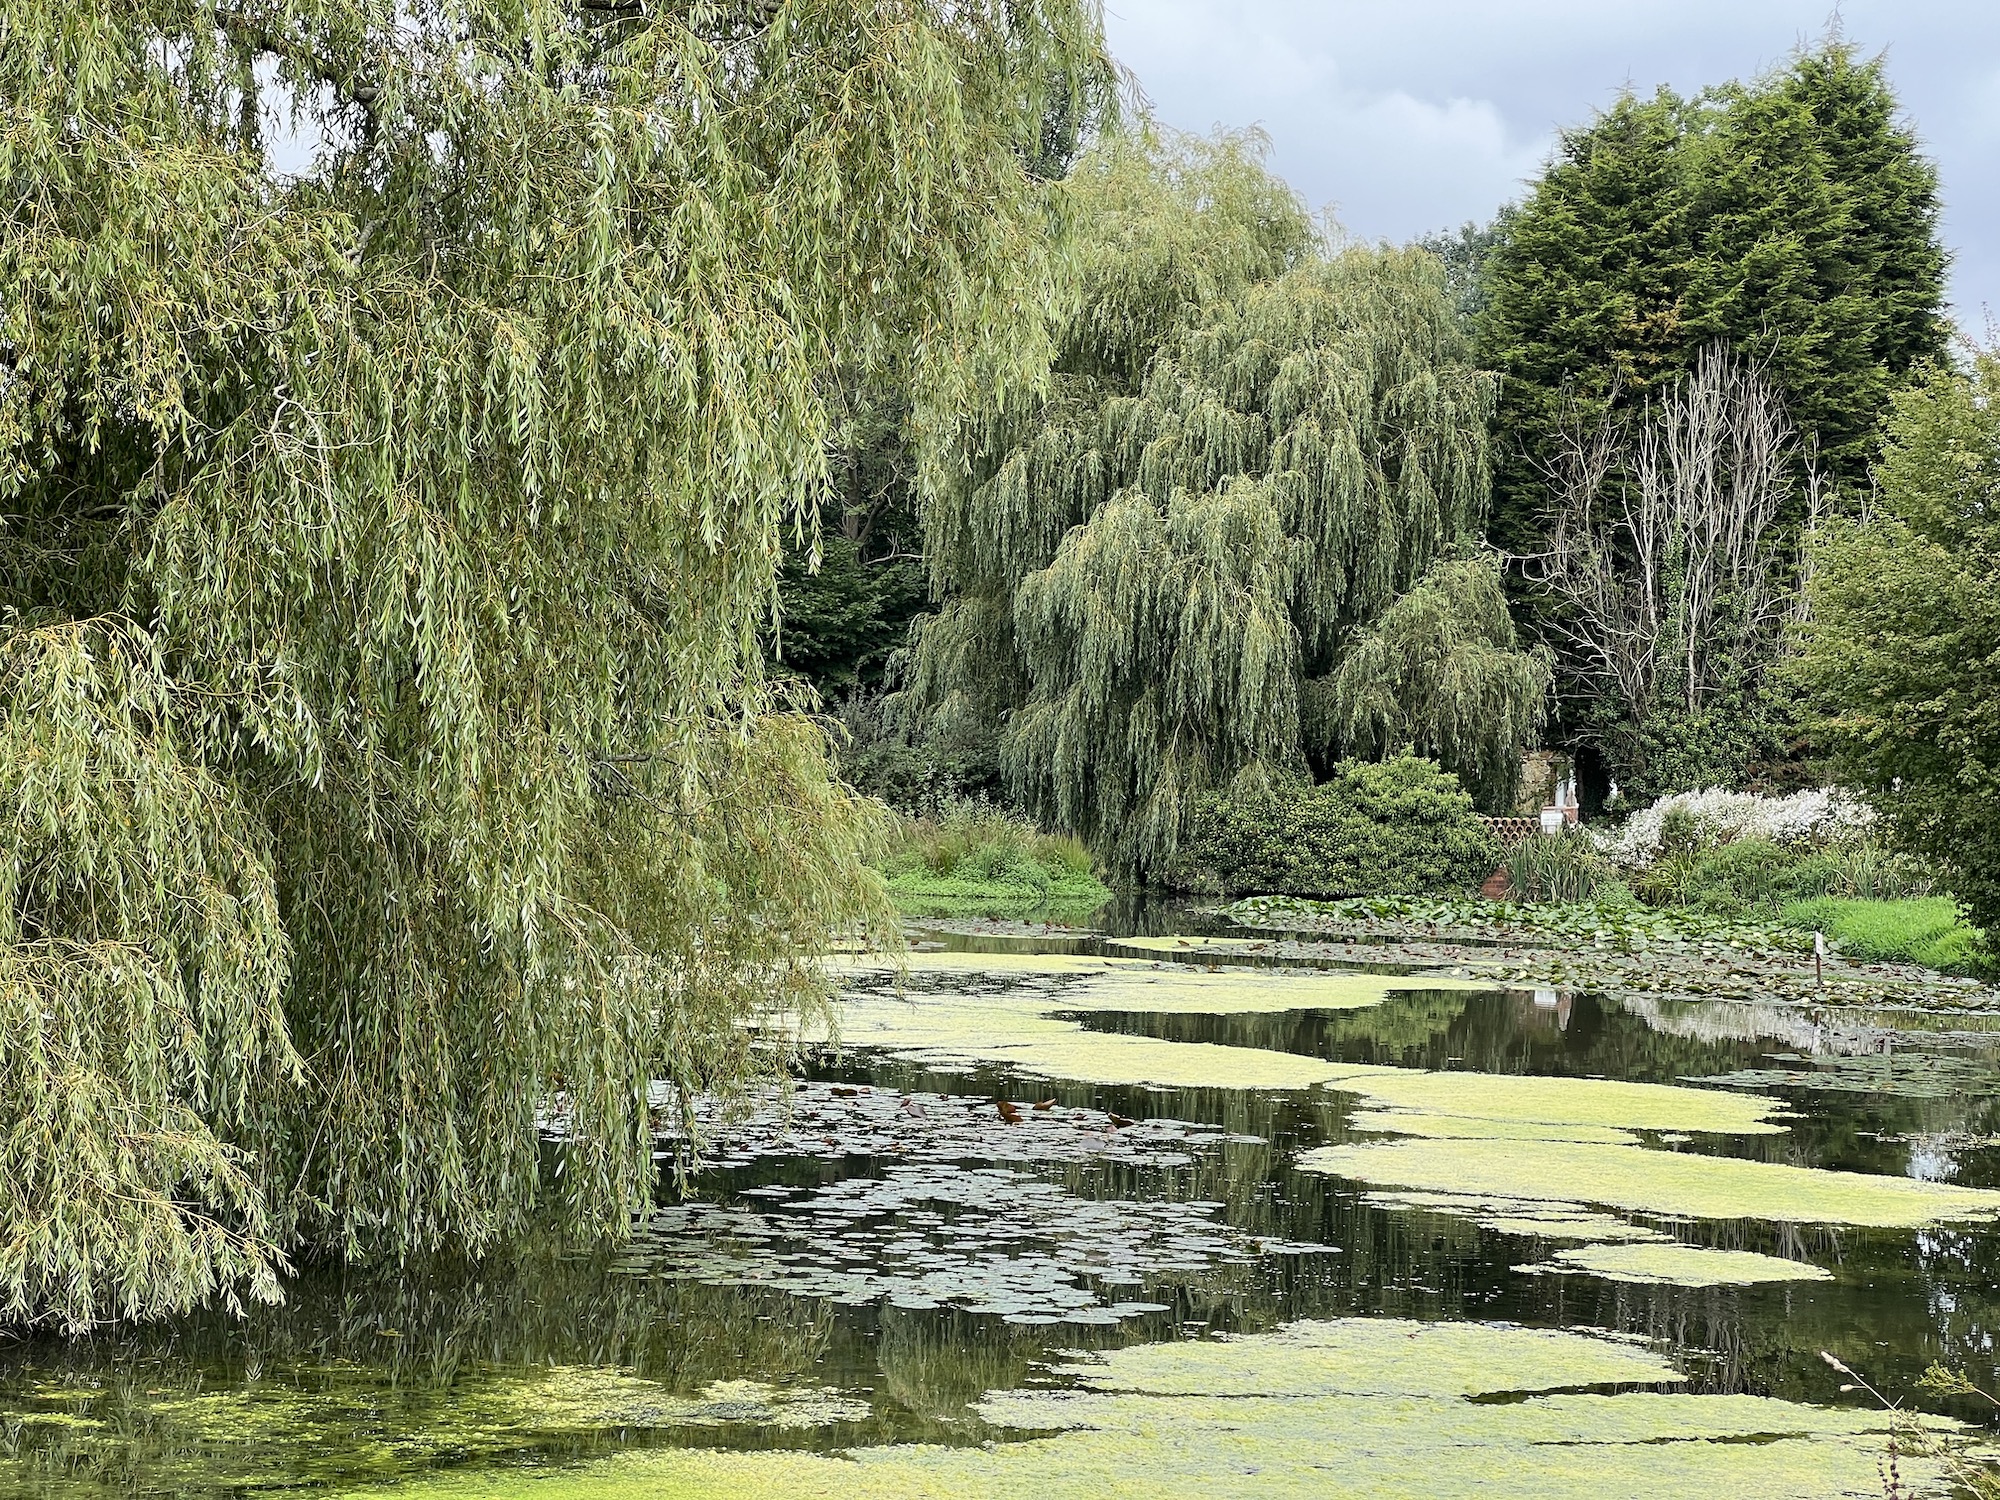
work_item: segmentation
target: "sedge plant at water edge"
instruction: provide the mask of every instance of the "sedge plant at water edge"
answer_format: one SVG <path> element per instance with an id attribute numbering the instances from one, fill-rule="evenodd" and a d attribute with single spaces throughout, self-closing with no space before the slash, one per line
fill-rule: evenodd
<path id="1" fill-rule="evenodd" d="M 826 481 L 828 371 L 902 369 L 942 412 L 1046 364 L 1040 324 L 1018 312 L 1053 291 L 1063 188 L 1040 169 L 1052 121 L 1089 131 L 1109 86 L 1095 10 L 1081 1 L 600 8 L 567 0 L 13 0 L 0 18 L 0 483 L 0 1139 L 0 1318 L 82 1326 L 246 1294 L 268 1298 L 292 1248 L 365 1256 L 487 1246 L 545 1210 L 573 1230 L 622 1230 L 651 1187 L 647 1080 L 724 1088 L 757 1067 L 743 1022 L 821 993 L 816 959 L 840 928 L 887 919 L 862 855 L 868 812 L 833 779 L 822 731 L 764 686 L 759 648 L 784 536 L 810 537 Z M 537 1127 L 552 1109 L 566 1124 L 565 1172 L 545 1197 Z"/>

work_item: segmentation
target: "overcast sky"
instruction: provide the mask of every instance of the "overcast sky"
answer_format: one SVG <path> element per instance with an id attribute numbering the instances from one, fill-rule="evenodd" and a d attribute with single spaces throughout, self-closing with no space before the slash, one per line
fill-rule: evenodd
<path id="1" fill-rule="evenodd" d="M 1662 81 L 1684 92 L 1783 63 L 1798 43 L 1819 38 L 1835 10 L 1829 0 L 1106 0 L 1112 47 L 1170 126 L 1204 131 L 1215 125 L 1263 125 L 1273 140 L 1273 165 L 1316 207 L 1330 207 L 1353 234 L 1398 240 L 1488 217 L 1538 171 L 1560 126 L 1586 121 L 1627 86 L 1646 94 Z M 1942 172 L 1945 240 L 1954 253 L 1953 301 L 1969 331 L 1984 330 L 1987 308 L 2000 315 L 2000 4 L 1995 0 L 1848 0 L 1838 8 L 1846 35 L 1867 53 L 1886 51 L 1890 78 L 1917 133 Z"/>

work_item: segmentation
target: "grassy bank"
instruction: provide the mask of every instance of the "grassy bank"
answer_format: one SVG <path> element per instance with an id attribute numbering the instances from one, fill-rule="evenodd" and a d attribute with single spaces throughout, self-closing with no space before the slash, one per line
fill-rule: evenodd
<path id="1" fill-rule="evenodd" d="M 1076 838 L 1042 833 L 1023 819 L 994 809 L 967 805 L 936 819 L 906 819 L 899 827 L 893 845 L 878 862 L 898 907 L 917 915 L 1040 914 L 1086 915 L 1110 899 L 1112 893 L 1095 875 L 1089 850 Z"/>
<path id="2" fill-rule="evenodd" d="M 1978 931 L 1963 922 L 1955 903 L 1948 897 L 1934 896 L 1909 899 L 1848 899 L 1829 897 L 1791 902 L 1781 910 L 1782 920 L 1796 928 L 1820 930 L 1846 956 L 1857 961 L 1919 964 L 1948 974 L 1971 974 Z"/>

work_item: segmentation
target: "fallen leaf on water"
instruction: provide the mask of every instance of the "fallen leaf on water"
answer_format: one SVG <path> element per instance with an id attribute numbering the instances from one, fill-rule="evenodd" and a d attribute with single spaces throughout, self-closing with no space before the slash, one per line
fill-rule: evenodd
<path id="1" fill-rule="evenodd" d="M 1011 1125 L 1021 1123 L 1023 1118 L 1020 1109 L 1010 1101 L 1004 1100 L 995 1100 L 996 1107 L 1002 1120 Z"/>
<path id="2" fill-rule="evenodd" d="M 1033 1108 L 1039 1111 L 1045 1111 L 1051 1109 L 1057 1101 L 1053 1097 L 1045 1100 L 1034 1103 Z"/>

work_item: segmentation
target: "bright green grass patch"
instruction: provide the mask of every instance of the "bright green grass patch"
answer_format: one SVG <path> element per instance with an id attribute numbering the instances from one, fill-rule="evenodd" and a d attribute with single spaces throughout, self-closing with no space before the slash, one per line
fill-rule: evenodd
<path id="1" fill-rule="evenodd" d="M 1971 974 L 1979 932 L 1963 922 L 1956 903 L 1949 897 L 1935 896 L 1900 900 L 1870 900 L 1827 897 L 1790 903 L 1782 909 L 1782 920 L 1797 928 L 1823 931 L 1844 956 L 1864 962 L 1914 963 L 1949 974 Z"/>
<path id="2" fill-rule="evenodd" d="M 1020 817 L 989 808 L 963 804 L 938 819 L 904 819 L 878 864 L 899 907 L 918 915 L 955 915 L 1033 912 L 1086 915 L 1110 899 L 1112 893 L 1095 875 L 1089 850 L 1076 838 L 1043 833 Z"/>
<path id="3" fill-rule="evenodd" d="M 1040 1500 L 1159 1500 L 1159 1496 L 1210 1495 L 1282 1500 L 1364 1495 L 1385 1500 L 1461 1500 L 1479 1495 L 1568 1500 L 1690 1495 L 1779 1500 L 1881 1493 L 1876 1464 L 1891 1427 L 1886 1414 L 1749 1397 L 1616 1388 L 1679 1384 L 1680 1374 L 1641 1345 L 1578 1333 L 1381 1319 L 1298 1324 L 1274 1334 L 1137 1346 L 1064 1367 L 1084 1389 L 994 1392 L 978 1409 L 988 1423 L 1041 1436 L 977 1447 L 860 1447 L 841 1457 L 797 1452 L 652 1451 L 536 1474 L 455 1475 L 386 1492 L 405 1500 L 713 1500 L 754 1494 L 850 1500 L 959 1500 L 966 1496 L 1033 1496 Z M 1938 1492 L 1935 1465 L 1904 1458 L 1901 1477 L 1914 1494 Z M 1475 1398 L 1505 1393 L 1523 1397 L 1502 1403 Z"/>

